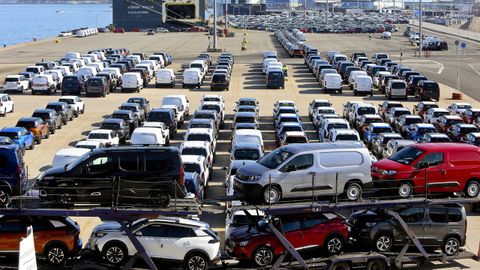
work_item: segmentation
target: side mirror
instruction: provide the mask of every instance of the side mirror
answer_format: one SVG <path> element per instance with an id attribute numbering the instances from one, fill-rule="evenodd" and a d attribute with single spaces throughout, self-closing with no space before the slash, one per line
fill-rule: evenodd
<path id="1" fill-rule="evenodd" d="M 142 232 L 138 231 L 135 233 L 135 236 L 141 236 L 139 237 L 143 236 Z"/>
<path id="2" fill-rule="evenodd" d="M 420 169 L 428 168 L 430 165 L 428 162 L 420 162 L 417 167 Z"/>
<path id="3" fill-rule="evenodd" d="M 294 165 L 287 165 L 285 168 L 285 172 L 290 172 L 298 170 L 296 169 L 298 168 Z"/>

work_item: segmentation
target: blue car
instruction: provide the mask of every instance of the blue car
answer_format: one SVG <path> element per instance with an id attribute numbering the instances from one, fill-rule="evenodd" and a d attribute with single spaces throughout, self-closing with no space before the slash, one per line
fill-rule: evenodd
<path id="1" fill-rule="evenodd" d="M 420 142 L 424 134 L 431 133 L 438 133 L 438 132 L 435 127 L 431 124 L 412 124 L 408 129 L 408 133 L 407 138 L 411 140 L 413 140 L 417 142 Z"/>
<path id="2" fill-rule="evenodd" d="M 368 147 L 375 137 L 376 137 L 381 133 L 392 133 L 394 132 L 390 125 L 387 123 L 371 123 L 365 130 L 363 136 L 364 143 L 365 143 Z"/>
<path id="3" fill-rule="evenodd" d="M 27 176 L 25 164 L 20 149 L 16 143 L 14 143 L 9 137 L 0 136 L 0 159 L 2 166 L 0 166 L 0 207 L 5 207 L 8 205 L 10 197 L 25 194 L 27 187 Z"/>
<path id="4" fill-rule="evenodd" d="M 186 172 L 184 176 L 185 180 L 185 186 L 187 190 L 187 192 L 194 194 L 197 198 L 199 201 L 203 200 L 204 196 L 204 191 L 203 182 L 201 179 L 199 174 L 195 172 L 189 173 L 191 172 Z"/>
<path id="5" fill-rule="evenodd" d="M 26 149 L 33 149 L 35 145 L 35 138 L 33 134 L 23 127 L 7 127 L 0 130 L 0 136 L 2 136 L 9 137 L 14 143 L 18 145 L 23 154 L 24 154 Z"/>

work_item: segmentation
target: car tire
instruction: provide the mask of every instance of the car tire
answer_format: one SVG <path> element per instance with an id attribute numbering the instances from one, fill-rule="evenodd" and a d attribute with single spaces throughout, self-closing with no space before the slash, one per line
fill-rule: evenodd
<path id="1" fill-rule="evenodd" d="M 124 264 L 126 261 L 128 257 L 128 253 L 127 249 L 123 244 L 116 242 L 111 242 L 113 243 L 108 243 L 103 249 L 102 253 L 103 253 L 104 258 L 107 262 L 116 266 L 120 266 Z"/>
<path id="2" fill-rule="evenodd" d="M 480 185 L 478 181 L 472 180 L 470 181 L 469 181 L 465 188 L 465 193 L 466 197 L 471 198 L 473 198 L 478 197 L 478 196 L 480 192 Z"/>
<path id="3" fill-rule="evenodd" d="M 399 184 L 398 191 L 398 195 L 403 199 L 411 197 L 413 194 L 413 187 L 411 183 L 409 182 L 402 182 Z"/>
<path id="4" fill-rule="evenodd" d="M 209 264 L 207 259 L 206 256 L 200 253 L 193 253 L 189 255 L 188 255 L 184 262 L 184 269 L 187 270 L 204 270 L 208 269 Z"/>
<path id="5" fill-rule="evenodd" d="M 27 149 L 29 150 L 33 150 L 35 147 L 35 141 L 32 141 L 32 142 L 29 148 Z"/>
<path id="6" fill-rule="evenodd" d="M 269 265 L 273 262 L 274 256 L 273 251 L 269 248 L 265 246 L 257 248 L 253 254 L 253 262 L 256 266 L 260 267 L 264 267 Z"/>
<path id="7" fill-rule="evenodd" d="M 0 208 L 5 208 L 9 205 L 10 201 L 10 196 L 8 192 L 4 189 L 0 189 Z"/>
<path id="8" fill-rule="evenodd" d="M 346 262 L 339 262 L 335 263 L 335 264 L 331 266 L 330 270 L 351 270 L 350 264 L 349 264 Z"/>
<path id="9" fill-rule="evenodd" d="M 278 203 L 280 200 L 282 196 L 282 194 L 278 186 L 266 186 L 262 194 L 263 194 L 263 202 L 267 204 L 272 203 Z"/>
<path id="10" fill-rule="evenodd" d="M 50 135 L 50 131 L 48 128 L 46 135 L 45 134 L 45 139 L 49 139 Z"/>
<path id="11" fill-rule="evenodd" d="M 387 269 L 387 265 L 386 262 L 380 259 L 371 259 L 367 264 L 366 270 L 385 270 Z"/>
<path id="12" fill-rule="evenodd" d="M 460 249 L 460 241 L 455 237 L 450 237 L 446 238 L 442 245 L 442 251 L 448 256 L 453 256 L 457 255 Z"/>
<path id="13" fill-rule="evenodd" d="M 362 186 L 358 183 L 349 183 L 345 188 L 345 197 L 350 201 L 357 201 L 361 199 L 362 197 Z"/>
<path id="14" fill-rule="evenodd" d="M 58 244 L 52 244 L 48 246 L 47 246 L 44 251 L 44 255 L 47 263 L 51 265 L 62 265 L 64 264 L 66 260 L 68 255 L 68 251 L 65 247 L 64 245 Z"/>
<path id="15" fill-rule="evenodd" d="M 324 247 L 329 255 L 336 255 L 341 254 L 344 248 L 344 241 L 342 237 L 338 235 L 332 235 L 328 237 L 325 242 Z"/>
<path id="16" fill-rule="evenodd" d="M 12 105 L 11 113 L 13 113 L 15 110 L 15 105 Z"/>
<path id="17" fill-rule="evenodd" d="M 82 114 L 84 114 L 85 110 L 85 104 L 80 112 Z"/>
<path id="18" fill-rule="evenodd" d="M 41 144 L 42 140 L 42 136 L 40 136 L 36 142 L 37 144 Z"/>
<path id="19" fill-rule="evenodd" d="M 382 232 L 375 236 L 373 244 L 374 244 L 374 250 L 376 250 L 378 252 L 386 252 L 390 251 L 393 246 L 394 241 L 392 235 L 388 233 Z"/>

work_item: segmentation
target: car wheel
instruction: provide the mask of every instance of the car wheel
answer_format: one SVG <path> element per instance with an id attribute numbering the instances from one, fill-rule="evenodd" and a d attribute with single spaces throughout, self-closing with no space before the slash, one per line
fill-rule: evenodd
<path id="1" fill-rule="evenodd" d="M 467 185 L 465 189 L 465 191 L 466 197 L 471 198 L 477 197 L 479 194 L 480 190 L 480 186 L 478 182 L 476 181 L 470 181 Z"/>
<path id="2" fill-rule="evenodd" d="M 56 244 L 54 244 L 47 247 L 44 252 L 45 257 L 48 264 L 53 265 L 59 265 L 64 264 L 67 258 L 67 250 L 64 246 Z"/>
<path id="3" fill-rule="evenodd" d="M 85 110 L 85 104 L 80 112 L 82 114 L 84 114 Z"/>
<path id="4" fill-rule="evenodd" d="M 402 198 L 406 198 L 410 197 L 413 193 L 413 188 L 411 183 L 407 182 L 402 182 L 398 188 L 398 195 Z"/>
<path id="5" fill-rule="evenodd" d="M 0 208 L 6 208 L 8 205 L 10 201 L 10 198 L 9 193 L 2 189 L 0 189 Z"/>
<path id="6" fill-rule="evenodd" d="M 55 134 L 56 130 L 56 127 L 53 127 L 50 131 L 51 134 Z"/>
<path id="7" fill-rule="evenodd" d="M 32 141 L 30 147 L 29 146 L 28 150 L 33 150 L 35 146 L 35 141 Z"/>
<path id="8" fill-rule="evenodd" d="M 15 105 L 12 105 L 11 113 L 13 113 L 15 110 Z"/>
<path id="9" fill-rule="evenodd" d="M 349 270 L 351 269 L 350 265 L 346 262 L 338 262 L 336 263 L 329 269 L 334 270 Z"/>
<path id="10" fill-rule="evenodd" d="M 263 197 L 263 201 L 268 204 L 269 203 L 276 203 L 280 201 L 282 195 L 280 190 L 278 187 L 274 186 L 267 186 L 264 188 Z"/>
<path id="11" fill-rule="evenodd" d="M 380 259 L 372 259 L 374 260 L 370 260 L 367 264 L 366 270 L 385 270 L 387 269 L 387 265 L 386 265 L 385 261 L 384 261 Z"/>
<path id="12" fill-rule="evenodd" d="M 37 141 L 36 143 L 39 144 L 41 144 L 42 140 L 42 136 L 40 136 Z"/>
<path id="13" fill-rule="evenodd" d="M 362 195 L 362 187 L 357 183 L 349 183 L 345 189 L 345 195 L 349 201 L 356 201 L 360 199 Z"/>
<path id="14" fill-rule="evenodd" d="M 335 235 L 328 237 L 326 241 L 325 242 L 325 248 L 329 255 L 336 255 L 340 254 L 343 250 L 344 245 L 343 243 L 343 239 L 340 237 L 336 235 Z"/>
<path id="15" fill-rule="evenodd" d="M 444 242 L 442 245 L 442 251 L 448 256 L 453 256 L 457 254 L 458 254 L 460 247 L 460 243 L 458 239 L 454 237 L 448 237 Z"/>
<path id="16" fill-rule="evenodd" d="M 379 233 L 375 238 L 374 243 L 374 247 L 376 251 L 381 252 L 389 252 L 393 245 L 393 238 L 390 234 L 386 233 Z"/>
<path id="17" fill-rule="evenodd" d="M 124 264 L 127 259 L 128 255 L 128 251 L 127 250 L 122 244 L 113 242 L 115 243 L 110 243 L 105 246 L 107 247 L 104 247 L 103 252 L 104 257 L 107 262 L 117 266 L 122 265 Z"/>
<path id="18" fill-rule="evenodd" d="M 47 130 L 47 132 L 45 136 L 45 139 L 49 139 L 50 135 L 50 130 Z"/>
<path id="19" fill-rule="evenodd" d="M 271 264 L 273 261 L 274 255 L 272 251 L 267 247 L 260 247 L 254 252 L 253 256 L 255 265 L 260 267 L 264 267 Z"/>
<path id="20" fill-rule="evenodd" d="M 185 270 L 206 270 L 208 267 L 208 261 L 203 254 L 195 253 L 190 255 L 189 255 L 185 261 Z"/>

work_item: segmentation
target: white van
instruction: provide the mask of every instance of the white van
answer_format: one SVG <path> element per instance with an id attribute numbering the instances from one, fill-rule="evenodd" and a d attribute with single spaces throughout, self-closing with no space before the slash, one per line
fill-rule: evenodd
<path id="1" fill-rule="evenodd" d="M 158 62 L 158 64 L 160 67 L 161 68 L 165 67 L 165 60 L 163 56 L 164 55 L 153 55 L 149 57 L 149 60 L 154 60 Z"/>
<path id="2" fill-rule="evenodd" d="M 85 79 L 85 80 L 91 77 L 93 77 L 97 75 L 97 69 L 95 67 L 89 66 L 83 66 L 77 71 L 77 75 L 80 75 L 84 77 Z"/>
<path id="3" fill-rule="evenodd" d="M 29 72 L 40 75 L 44 74 L 45 70 L 43 66 L 28 66 L 25 70 L 25 72 Z"/>
<path id="4" fill-rule="evenodd" d="M 123 74 L 122 78 L 122 82 L 121 89 L 122 92 L 127 91 L 139 92 L 143 87 L 143 79 L 142 79 L 140 74 L 135 72 L 128 72 Z"/>
<path id="5" fill-rule="evenodd" d="M 160 68 L 160 66 L 157 61 L 153 60 L 143 60 L 138 64 L 145 64 L 150 65 L 151 69 L 155 72 L 159 70 Z"/>
<path id="6" fill-rule="evenodd" d="M 201 72 L 202 82 L 204 78 L 205 77 L 208 70 L 208 66 L 206 64 L 204 60 L 197 60 L 190 62 L 189 67 L 190 69 L 194 68 L 198 68 Z"/>
<path id="7" fill-rule="evenodd" d="M 179 113 L 183 119 L 187 117 L 189 114 L 189 101 L 185 95 L 166 95 L 168 96 L 164 96 L 164 97 L 161 104 L 162 106 L 167 105 L 175 105 L 177 108 L 178 115 Z"/>
<path id="8" fill-rule="evenodd" d="M 364 71 L 359 70 L 357 71 L 352 71 L 350 74 L 349 79 L 348 77 L 348 82 L 350 89 L 353 89 L 353 85 L 356 78 L 356 77 L 361 76 L 368 76 L 368 74 Z"/>
<path id="9" fill-rule="evenodd" d="M 339 92 L 337 93 L 342 93 L 342 79 L 340 74 L 334 73 L 328 73 L 324 75 L 322 84 L 324 93 L 327 93 L 328 91 Z"/>
<path id="10" fill-rule="evenodd" d="M 278 56 L 276 51 L 267 51 L 263 53 L 263 59 L 271 58 L 274 59 L 278 59 Z"/>
<path id="11" fill-rule="evenodd" d="M 193 88 L 195 87 L 200 88 L 202 83 L 202 78 L 200 69 L 196 68 L 192 68 L 184 70 L 183 74 L 183 78 L 182 87 L 185 88 Z"/>
<path id="12" fill-rule="evenodd" d="M 52 75 L 50 74 L 46 74 L 42 75 L 35 75 L 32 80 L 32 94 L 40 93 L 44 93 L 51 94 L 51 93 L 56 91 L 56 84 Z"/>
<path id="13" fill-rule="evenodd" d="M 164 134 L 160 128 L 150 127 L 137 127 L 133 132 L 131 136 L 130 141 L 132 145 L 169 145 L 169 133 L 167 132 Z"/>
<path id="14" fill-rule="evenodd" d="M 353 90 L 354 96 L 366 94 L 372 96 L 373 94 L 372 84 L 373 84 L 372 80 L 370 76 L 357 76 L 354 82 L 353 86 Z"/>
<path id="15" fill-rule="evenodd" d="M 394 98 L 403 98 L 401 99 L 407 100 L 407 85 L 405 81 L 396 79 L 394 80 L 390 80 L 388 84 L 385 89 L 385 94 L 388 98 L 390 100 Z"/>
<path id="16" fill-rule="evenodd" d="M 52 167 L 62 167 L 62 168 L 66 165 L 71 163 L 77 160 L 78 158 L 91 151 L 90 149 L 82 148 L 66 148 L 59 150 L 55 155 L 52 162 Z"/>
<path id="17" fill-rule="evenodd" d="M 159 69 L 156 73 L 156 84 L 155 84 L 157 88 L 159 87 L 166 86 L 175 87 L 175 84 L 176 76 L 174 73 L 173 69 Z"/>
<path id="18" fill-rule="evenodd" d="M 95 68 L 97 72 L 102 72 L 104 70 L 104 66 L 103 63 L 99 62 L 94 62 L 96 63 L 92 63 L 86 66 L 89 67 L 93 67 Z"/>
<path id="19" fill-rule="evenodd" d="M 67 61 L 74 60 L 72 59 L 77 59 L 81 57 L 80 53 L 76 52 L 67 52 L 64 57 Z"/>
<path id="20" fill-rule="evenodd" d="M 275 58 L 267 58 L 263 60 L 262 65 L 262 72 L 265 73 L 266 73 L 267 68 L 269 64 L 274 62 L 278 62 L 279 61 Z"/>
<path id="21" fill-rule="evenodd" d="M 240 129 L 241 130 L 236 130 L 233 136 L 231 145 L 233 146 L 239 143 L 253 143 L 258 145 L 261 146 L 263 152 L 264 150 L 264 144 L 262 134 L 260 130 Z"/>

